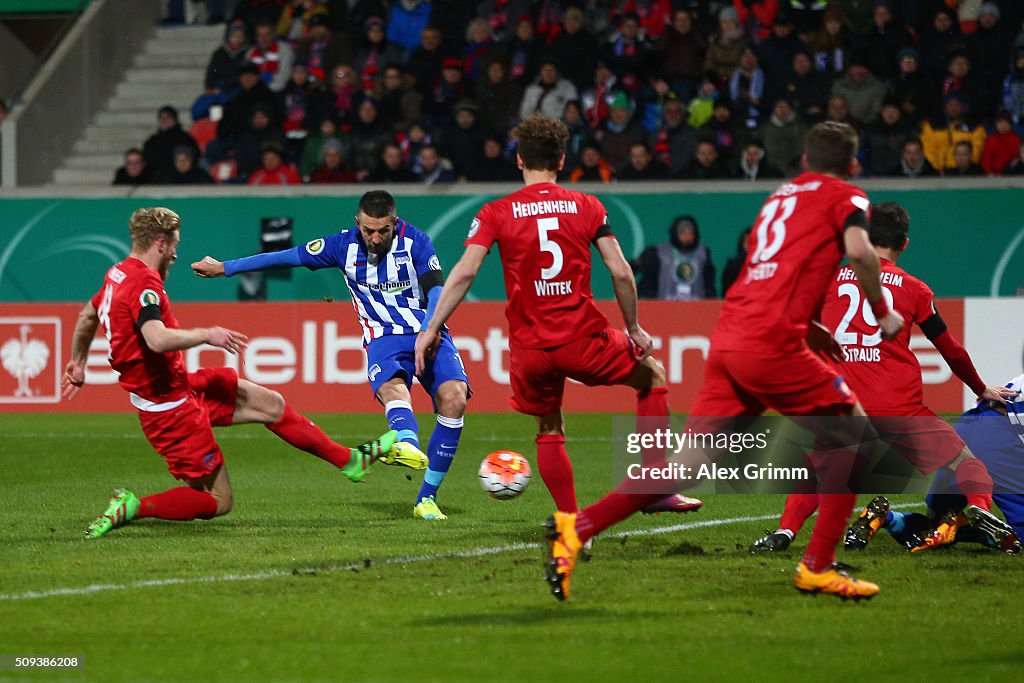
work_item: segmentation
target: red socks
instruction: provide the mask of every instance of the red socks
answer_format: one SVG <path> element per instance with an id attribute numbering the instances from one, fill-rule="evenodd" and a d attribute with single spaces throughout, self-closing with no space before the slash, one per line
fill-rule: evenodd
<path id="1" fill-rule="evenodd" d="M 593 536 L 621 521 L 647 506 L 665 497 L 666 493 L 628 494 L 619 492 L 623 487 L 625 483 L 612 492 L 579 513 L 576 523 L 576 530 L 580 540 L 583 544 Z"/>
<path id="2" fill-rule="evenodd" d="M 664 386 L 659 386 L 643 392 L 637 392 L 637 433 L 650 433 L 669 428 L 668 388 Z M 649 467 L 656 467 L 665 465 L 665 449 L 644 449 L 641 455 L 643 465 Z"/>
<path id="3" fill-rule="evenodd" d="M 795 536 L 800 530 L 805 522 L 815 511 L 818 507 L 818 493 L 794 493 L 787 496 L 783 513 L 778 528 L 791 531 Z"/>
<path id="4" fill-rule="evenodd" d="M 209 519 L 216 516 L 217 506 L 216 500 L 210 493 L 182 486 L 142 498 L 137 518 L 153 517 L 161 519 L 182 521 L 196 519 Z"/>
<path id="5" fill-rule="evenodd" d="M 576 512 L 578 508 L 575 491 L 573 470 L 565 446 L 566 438 L 562 435 L 540 435 L 536 436 L 538 470 L 555 503 L 558 510 L 564 512 Z"/>
<path id="6" fill-rule="evenodd" d="M 351 458 L 351 450 L 332 441 L 323 431 L 307 418 L 297 413 L 286 405 L 283 416 L 276 422 L 265 426 L 271 431 L 287 443 L 330 463 L 336 467 L 341 468 L 348 464 Z"/>
<path id="7" fill-rule="evenodd" d="M 985 464 L 976 458 L 969 458 L 960 463 L 955 472 L 955 476 L 958 487 L 966 498 L 969 505 L 974 505 L 984 510 L 989 511 L 992 505 L 993 482 Z"/>
<path id="8" fill-rule="evenodd" d="M 802 562 L 813 572 L 819 573 L 828 569 L 835 559 L 835 551 L 844 533 L 848 520 L 856 502 L 856 494 L 845 493 L 843 494 L 821 494 L 817 495 L 818 505 L 818 517 Z"/>

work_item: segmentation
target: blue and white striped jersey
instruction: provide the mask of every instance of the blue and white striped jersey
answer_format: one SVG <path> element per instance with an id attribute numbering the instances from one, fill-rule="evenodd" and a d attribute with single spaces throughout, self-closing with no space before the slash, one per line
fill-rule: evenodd
<path id="1" fill-rule="evenodd" d="M 362 242 L 358 228 L 353 227 L 309 242 L 298 250 L 301 265 L 313 270 L 335 266 L 343 272 L 362 328 L 364 345 L 384 335 L 417 334 L 424 320 L 427 301 L 420 282 L 425 278 L 436 282 L 440 280 L 441 270 L 434 246 L 426 234 L 398 217 L 390 251 L 382 257 L 369 253 Z"/>
<path id="2" fill-rule="evenodd" d="M 1024 391 L 1024 375 L 1020 375 L 1011 380 L 1006 386 L 1018 392 L 1018 396 L 1012 399 L 1006 399 L 1005 404 L 1007 411 L 1007 416 L 1019 439 L 1024 443 L 1024 396 L 1020 392 Z"/>

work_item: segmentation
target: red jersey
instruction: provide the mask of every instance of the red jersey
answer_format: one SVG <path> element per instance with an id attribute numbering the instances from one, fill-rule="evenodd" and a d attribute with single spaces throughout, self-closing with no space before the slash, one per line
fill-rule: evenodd
<path id="1" fill-rule="evenodd" d="M 105 329 L 110 348 L 109 358 L 112 368 L 119 373 L 119 383 L 126 390 L 148 401 L 159 403 L 171 402 L 186 397 L 190 391 L 183 356 L 180 351 L 157 353 L 149 349 L 141 333 L 141 324 L 149 320 L 161 319 L 167 328 L 178 328 L 179 324 L 172 313 L 163 282 L 158 272 L 134 257 L 129 257 L 107 270 L 103 286 L 91 300 Z"/>
<path id="2" fill-rule="evenodd" d="M 919 362 L 910 348 L 911 327 L 915 323 L 919 325 L 936 314 L 933 293 L 925 283 L 907 273 L 892 262 L 881 259 L 881 281 L 883 294 L 890 307 L 902 315 L 906 323 L 895 338 L 884 342 L 869 303 L 864 298 L 852 268 L 841 267 L 828 288 L 820 320 L 843 346 L 845 359 L 841 372 L 869 414 L 904 414 L 923 406 L 923 386 Z"/>
<path id="3" fill-rule="evenodd" d="M 544 348 L 560 346 L 609 327 L 608 320 L 596 307 L 591 289 L 591 245 L 597 238 L 611 234 L 607 221 L 607 211 L 596 197 L 563 188 L 554 183 L 546 182 L 527 186 L 509 196 L 484 205 L 474 220 L 465 243 L 488 248 L 497 242 L 502 262 L 508 303 L 506 311 L 510 329 L 510 344 L 524 348 Z"/>
<path id="4" fill-rule="evenodd" d="M 804 173 L 776 190 L 764 204 L 751 234 L 747 258 L 739 277 L 730 288 L 712 337 L 712 346 L 721 350 L 793 351 L 803 347 L 809 321 L 816 318 L 821 308 L 827 286 L 845 252 L 843 237 L 847 222 L 856 211 L 867 211 L 869 204 L 863 191 L 839 179 L 815 173 Z"/>

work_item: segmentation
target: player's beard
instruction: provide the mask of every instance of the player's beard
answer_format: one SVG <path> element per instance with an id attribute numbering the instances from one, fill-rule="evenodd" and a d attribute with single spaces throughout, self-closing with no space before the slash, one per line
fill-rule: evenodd
<path id="1" fill-rule="evenodd" d="M 379 258 L 386 255 L 390 250 L 394 237 L 378 245 L 375 245 L 367 242 L 365 245 L 368 253 L 373 255 Z"/>
<path id="2" fill-rule="evenodd" d="M 166 281 L 168 277 L 171 265 L 176 261 L 177 257 L 176 253 L 170 255 L 162 261 L 158 269 L 160 275 L 162 280 Z"/>

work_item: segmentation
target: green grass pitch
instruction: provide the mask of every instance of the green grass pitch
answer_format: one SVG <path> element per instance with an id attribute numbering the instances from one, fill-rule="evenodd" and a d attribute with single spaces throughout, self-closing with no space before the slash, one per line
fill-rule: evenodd
<path id="1" fill-rule="evenodd" d="M 797 594 L 790 582 L 800 552 L 752 557 L 745 547 L 775 523 L 784 499 L 777 495 L 708 495 L 702 511 L 681 516 L 636 517 L 597 541 L 592 562 L 579 565 L 568 603 L 552 600 L 541 578 L 540 524 L 552 506 L 538 475 L 520 499 L 493 501 L 479 487 L 475 471 L 484 453 L 499 449 L 519 450 L 534 462 L 533 421 L 521 416 L 470 414 L 455 464 L 441 493 L 448 522 L 428 523 L 410 516 L 419 477 L 379 465 L 364 484 L 353 485 L 324 463 L 288 447 L 259 425 L 218 431 L 235 490 L 235 510 L 227 517 L 204 522 L 141 521 L 91 543 L 80 540 L 83 528 L 104 506 L 111 488 L 124 484 L 142 496 L 173 484 L 131 416 L 5 416 L 0 431 L 0 465 L 3 469 L 0 523 L 0 654 L 83 655 L 84 668 L 74 671 L 0 672 L 0 680 L 216 681 L 574 681 L 578 680 L 835 681 L 1015 680 L 1021 664 L 1018 640 L 1024 561 L 967 545 L 911 556 L 881 533 L 864 554 L 839 556 L 883 588 L 874 602 L 857 604 Z M 567 420 L 580 500 L 591 502 L 610 486 L 610 416 L 571 415 Z M 381 431 L 381 415 L 327 416 L 319 420 L 329 435 L 351 445 Z M 921 504 L 915 496 L 894 503 Z"/>

